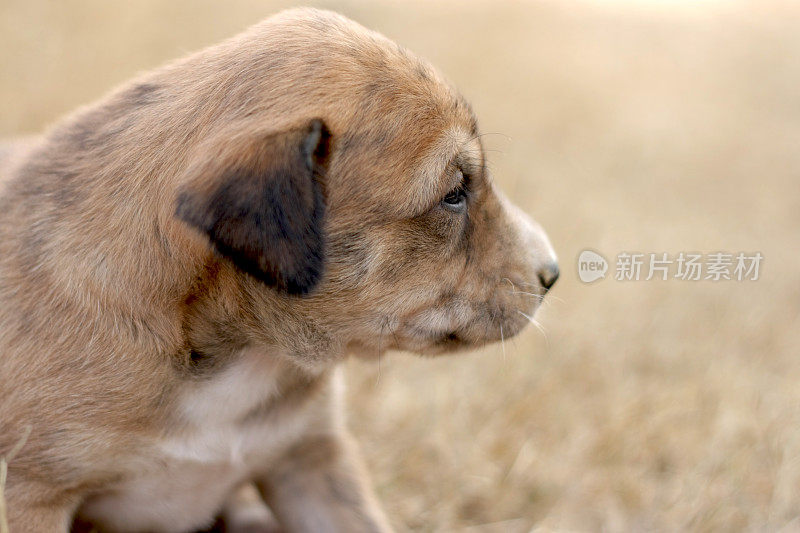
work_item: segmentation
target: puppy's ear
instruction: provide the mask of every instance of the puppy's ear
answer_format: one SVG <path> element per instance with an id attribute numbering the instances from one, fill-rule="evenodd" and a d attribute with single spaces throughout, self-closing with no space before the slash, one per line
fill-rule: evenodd
<path id="1" fill-rule="evenodd" d="M 327 169 L 331 148 L 330 132 L 322 121 L 315 119 L 303 127 L 278 133 L 233 135 L 209 148 L 201 163 L 192 166 L 187 182 L 178 194 L 176 210 L 177 217 L 207 235 L 217 252 L 231 261 L 238 268 L 272 286 L 291 294 L 306 294 L 317 284 L 323 274 L 324 252 L 323 218 L 325 208 L 324 174 Z"/>

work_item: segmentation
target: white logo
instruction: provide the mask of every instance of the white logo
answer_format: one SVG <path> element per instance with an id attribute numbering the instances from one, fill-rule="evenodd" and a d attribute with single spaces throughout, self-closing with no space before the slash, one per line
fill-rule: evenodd
<path id="1" fill-rule="evenodd" d="M 599 254 L 590 250 L 583 250 L 578 257 L 578 274 L 581 281 L 585 283 L 590 283 L 605 277 L 607 271 L 609 266 L 607 260 Z"/>

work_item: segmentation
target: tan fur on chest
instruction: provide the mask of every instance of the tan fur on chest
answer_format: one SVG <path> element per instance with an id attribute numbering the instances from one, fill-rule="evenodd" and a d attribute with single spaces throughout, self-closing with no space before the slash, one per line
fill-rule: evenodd
<path id="1" fill-rule="evenodd" d="M 78 513 L 82 518 L 110 530 L 125 531 L 185 531 L 200 527 L 209 522 L 235 488 L 252 477 L 254 472 L 268 469 L 273 459 L 309 430 L 328 431 L 327 423 L 321 424 L 317 395 L 296 395 L 297 389 L 320 391 L 321 379 L 302 375 L 274 355 L 247 348 L 213 375 L 183 385 L 177 396 L 171 423 L 159 437 L 151 439 L 136 455 L 126 459 L 128 475 L 110 491 L 88 500 Z M 335 389 L 340 381 L 339 375 L 333 377 Z M 337 394 L 336 390 L 325 390 L 330 394 Z"/>

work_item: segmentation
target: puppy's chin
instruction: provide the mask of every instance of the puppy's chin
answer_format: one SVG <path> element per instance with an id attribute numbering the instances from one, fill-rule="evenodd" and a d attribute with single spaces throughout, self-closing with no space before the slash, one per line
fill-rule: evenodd
<path id="1" fill-rule="evenodd" d="M 396 351 L 405 352 L 422 356 L 435 356 L 478 347 L 472 344 L 448 335 L 438 335 L 431 333 L 430 335 L 409 337 L 402 334 L 394 334 L 385 336 L 379 344 L 376 337 L 375 343 L 371 342 L 351 341 L 347 346 L 347 355 L 366 360 L 374 360 L 380 358 L 390 351 Z"/>
<path id="2" fill-rule="evenodd" d="M 446 355 L 478 348 L 481 345 L 476 345 L 464 342 L 445 339 L 441 339 L 434 342 L 424 342 L 414 343 L 416 346 L 406 346 L 402 347 L 390 346 L 385 347 L 379 350 L 375 347 L 369 347 L 359 343 L 351 343 L 348 347 L 348 355 L 361 359 L 370 361 L 374 361 L 385 355 L 388 351 L 404 352 L 424 357 L 430 357 L 442 355 Z"/>
<path id="3" fill-rule="evenodd" d="M 544 294 L 518 291 L 496 291 L 491 300 L 481 296 L 469 299 L 462 297 L 444 301 L 438 300 L 419 306 L 409 313 L 374 313 L 379 319 L 363 323 L 356 334 L 346 343 L 347 354 L 355 357 L 374 360 L 389 351 L 401 351 L 426 356 L 435 356 L 472 350 L 510 339 L 521 333 L 530 323 L 536 324 L 534 317 L 541 304 Z"/>
<path id="4" fill-rule="evenodd" d="M 453 353 L 480 348 L 489 344 L 505 341 L 518 335 L 531 323 L 535 323 L 533 318 L 539 306 L 538 302 L 528 302 L 527 307 L 521 308 L 514 306 L 496 309 L 494 313 L 485 313 L 481 316 L 473 316 L 460 324 L 449 324 L 448 327 L 432 329 L 425 321 L 413 320 L 402 327 L 393 335 L 401 340 L 401 349 L 423 355 L 435 355 Z"/>
<path id="5" fill-rule="evenodd" d="M 454 354 L 477 349 L 496 342 L 500 342 L 513 337 L 523 330 L 529 320 L 523 318 L 523 321 L 514 321 L 502 325 L 502 332 L 499 324 L 483 327 L 449 331 L 425 331 L 418 328 L 396 331 L 391 334 L 385 334 L 378 344 L 378 337 L 372 342 L 351 341 L 347 346 L 348 354 L 361 359 L 373 360 L 382 356 L 389 351 L 401 351 L 425 357 Z M 476 336 L 474 329 L 480 329 L 483 333 Z"/>

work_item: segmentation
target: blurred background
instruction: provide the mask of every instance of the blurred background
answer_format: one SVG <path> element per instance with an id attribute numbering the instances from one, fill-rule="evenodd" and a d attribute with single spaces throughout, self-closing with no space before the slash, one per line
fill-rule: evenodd
<path id="1" fill-rule="evenodd" d="M 545 0 L 529 3 L 488 1 L 307 2 L 334 9 L 383 33 L 431 61 L 471 100 L 480 120 L 495 179 L 505 191 L 547 229 L 561 260 L 562 277 L 537 315 L 542 329 L 531 327 L 517 339 L 472 354 L 429 360 L 396 353 L 375 364 L 348 362 L 350 424 L 361 443 L 378 492 L 396 528 L 401 531 L 658 530 L 800 530 L 800 48 L 800 3 L 693 0 Z M 0 1 L 0 137 L 40 132 L 64 113 L 93 100 L 138 72 L 227 37 L 291 3 L 241 0 Z M 764 257 L 758 281 L 614 281 L 613 262 L 618 252 L 718 252 L 761 252 Z M 578 280 L 576 262 L 581 249 L 600 251 L 613 264 L 606 279 L 588 285 Z"/>

